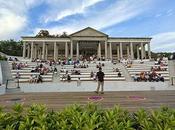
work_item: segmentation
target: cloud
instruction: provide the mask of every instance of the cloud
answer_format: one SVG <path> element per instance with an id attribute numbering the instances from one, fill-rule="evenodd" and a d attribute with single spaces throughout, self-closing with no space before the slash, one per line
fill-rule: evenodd
<path id="1" fill-rule="evenodd" d="M 8 39 L 13 37 L 14 38 L 18 35 L 19 35 L 20 32 L 24 30 L 28 23 L 27 12 L 29 9 L 33 7 L 37 4 L 40 4 L 34 0 L 10 0 L 6 1 L 4 0 L 0 0 L 0 39 L 3 40 Z"/>
<path id="2" fill-rule="evenodd" d="M 0 39 L 7 39 L 15 35 L 16 35 L 16 33 L 20 31 L 25 27 L 27 22 L 26 21 L 26 17 L 24 16 L 17 15 L 12 12 L 8 10 L 2 9 L 0 9 Z"/>
<path id="3" fill-rule="evenodd" d="M 173 9 L 170 9 L 166 12 L 167 16 L 170 16 L 174 14 L 174 13 Z"/>
<path id="4" fill-rule="evenodd" d="M 175 32 L 166 32 L 164 33 L 160 33 L 152 36 L 153 38 L 151 42 L 151 47 L 154 52 L 175 52 Z"/>
<path id="5" fill-rule="evenodd" d="M 135 1 L 131 0 L 119 0 L 111 4 L 108 3 L 105 8 L 98 8 L 95 10 L 90 10 L 89 12 L 88 7 L 100 1 L 98 0 L 94 0 L 93 2 L 89 3 L 85 6 L 84 4 L 83 9 L 81 9 L 82 7 L 80 3 L 79 7 L 76 3 L 75 6 L 71 4 L 69 4 L 73 7 L 71 7 L 68 12 L 67 8 L 66 8 L 59 13 L 59 17 L 58 19 L 57 14 L 52 13 L 51 17 L 46 17 L 48 18 L 46 20 L 47 22 L 53 20 L 59 20 L 64 17 L 67 17 L 68 15 L 72 15 L 78 12 L 81 12 L 82 14 L 82 18 L 80 19 L 71 19 L 68 21 L 64 22 L 64 24 L 60 26 L 56 26 L 47 28 L 44 29 L 48 29 L 51 33 L 60 33 L 61 31 L 65 31 L 69 33 L 71 33 L 81 29 L 88 26 L 93 27 L 97 29 L 101 29 L 109 27 L 113 25 L 115 25 L 128 20 L 137 16 L 142 13 L 146 10 L 149 9 L 150 0 L 144 1 L 146 0 L 139 0 Z M 61 4 L 66 4 L 66 1 L 65 1 Z M 36 33 L 36 30 L 39 30 L 39 28 L 36 28 L 35 31 Z M 56 16 L 56 19 L 52 18 L 54 16 Z M 76 11 L 73 9 L 77 9 Z"/>
<path id="6" fill-rule="evenodd" d="M 104 1 L 102 0 L 75 0 L 77 1 L 73 0 L 63 0 L 65 1 L 57 0 L 49 1 L 51 0 L 47 1 L 47 3 L 50 7 L 50 8 L 49 12 L 45 13 L 47 14 L 43 16 L 41 21 L 44 21 L 45 23 L 49 22 L 58 21 L 66 17 L 71 15 L 84 13 L 85 9 L 99 2 Z"/>

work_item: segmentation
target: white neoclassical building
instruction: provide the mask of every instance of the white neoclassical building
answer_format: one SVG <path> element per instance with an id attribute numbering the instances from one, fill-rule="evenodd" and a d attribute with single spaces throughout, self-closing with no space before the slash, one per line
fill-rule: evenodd
<path id="1" fill-rule="evenodd" d="M 78 59 L 81 57 L 79 56 L 88 57 L 94 55 L 95 55 L 99 58 L 103 57 L 110 60 L 115 59 L 127 58 L 136 59 L 151 59 L 151 53 L 150 44 L 151 38 L 147 37 L 110 37 L 106 34 L 104 33 L 89 27 L 86 28 L 81 30 L 70 35 L 66 38 L 56 37 L 39 37 L 23 36 L 22 39 L 24 43 L 23 46 L 23 57 L 26 58 L 35 59 L 37 58 L 45 60 L 53 60 L 57 61 L 59 59 L 63 59 L 67 58 Z"/>

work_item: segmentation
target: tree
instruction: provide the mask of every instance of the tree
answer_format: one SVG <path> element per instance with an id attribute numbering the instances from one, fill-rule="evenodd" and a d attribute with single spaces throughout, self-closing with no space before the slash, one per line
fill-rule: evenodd
<path id="1" fill-rule="evenodd" d="M 22 48 L 23 42 L 21 41 L 15 41 L 11 39 L 12 40 L 8 40 L 0 41 L 0 52 L 2 52 L 8 55 L 17 56 L 21 56 L 22 54 Z"/>
<path id="2" fill-rule="evenodd" d="M 69 37 L 66 32 L 64 32 L 59 36 L 62 38 L 68 38 Z"/>
<path id="3" fill-rule="evenodd" d="M 50 37 L 49 32 L 50 31 L 44 30 L 40 30 L 40 32 L 35 36 L 38 37 Z"/>

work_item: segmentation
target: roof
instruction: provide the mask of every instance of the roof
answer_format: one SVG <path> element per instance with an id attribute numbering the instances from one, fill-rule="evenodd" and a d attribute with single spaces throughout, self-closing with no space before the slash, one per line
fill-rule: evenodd
<path id="1" fill-rule="evenodd" d="M 109 37 L 109 39 L 153 39 L 150 37 Z"/>
<path id="2" fill-rule="evenodd" d="M 69 35 L 69 36 L 85 36 L 88 32 L 91 36 L 92 33 L 94 33 L 99 36 L 103 36 L 108 37 L 108 35 L 93 28 L 89 27 L 85 28 L 76 32 Z M 84 34 L 85 35 L 83 35 L 83 34 Z"/>

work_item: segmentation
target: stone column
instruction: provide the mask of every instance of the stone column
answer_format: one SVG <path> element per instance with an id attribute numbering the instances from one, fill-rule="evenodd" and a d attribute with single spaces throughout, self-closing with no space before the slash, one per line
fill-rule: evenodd
<path id="1" fill-rule="evenodd" d="M 46 49 L 45 56 L 45 60 L 49 59 L 48 58 L 48 44 L 46 44 Z"/>
<path id="2" fill-rule="evenodd" d="M 97 57 L 101 59 L 101 44 L 102 43 L 98 42 L 98 53 L 97 51 L 98 55 L 99 56 Z"/>
<path id="3" fill-rule="evenodd" d="M 68 56 L 68 43 L 66 41 L 65 46 L 65 57 L 67 60 Z"/>
<path id="4" fill-rule="evenodd" d="M 57 42 L 54 42 L 54 61 L 57 61 L 58 55 L 58 49 Z"/>
<path id="5" fill-rule="evenodd" d="M 39 51 L 40 49 L 40 59 L 42 59 L 42 47 L 40 47 Z"/>
<path id="6" fill-rule="evenodd" d="M 117 55 L 119 61 L 120 59 L 120 49 L 118 45 L 117 46 Z"/>
<path id="7" fill-rule="evenodd" d="M 108 55 L 107 50 L 107 41 L 105 41 L 105 60 L 107 60 L 107 53 Z"/>
<path id="8" fill-rule="evenodd" d="M 70 46 L 70 56 L 73 61 L 73 41 L 71 41 Z"/>
<path id="9" fill-rule="evenodd" d="M 133 48 L 133 43 L 131 41 L 130 45 L 131 53 L 131 59 L 134 59 L 134 55 Z"/>
<path id="10" fill-rule="evenodd" d="M 123 59 L 123 52 L 122 43 L 120 43 L 120 59 Z"/>
<path id="11" fill-rule="evenodd" d="M 145 46 L 143 43 L 143 58 L 144 56 L 146 60 L 146 55 Z"/>
<path id="12" fill-rule="evenodd" d="M 112 43 L 110 41 L 109 46 L 109 50 L 110 56 L 110 60 L 112 60 Z"/>
<path id="13" fill-rule="evenodd" d="M 151 54 L 150 43 L 147 44 L 148 48 L 148 55 L 150 61 L 151 59 Z"/>
<path id="14" fill-rule="evenodd" d="M 30 46 L 28 42 L 27 51 L 27 58 L 30 58 Z"/>
<path id="15" fill-rule="evenodd" d="M 37 52 L 39 60 L 40 58 L 40 48 L 38 46 L 38 52 Z"/>
<path id="16" fill-rule="evenodd" d="M 139 45 L 137 45 L 137 59 L 140 59 L 140 54 L 139 49 Z"/>
<path id="17" fill-rule="evenodd" d="M 127 45 L 127 54 L 128 60 L 130 58 L 130 54 L 129 45 Z"/>
<path id="18" fill-rule="evenodd" d="M 45 42 L 43 42 L 42 53 L 42 59 L 45 60 Z"/>
<path id="19" fill-rule="evenodd" d="M 107 58 L 110 59 L 110 50 L 108 42 L 107 45 Z"/>
<path id="20" fill-rule="evenodd" d="M 35 60 L 37 57 L 37 48 L 38 50 L 37 46 L 39 45 L 35 45 L 35 49 L 34 56 Z"/>
<path id="21" fill-rule="evenodd" d="M 145 58 L 144 57 L 144 53 L 143 46 L 143 42 L 141 42 L 141 59 Z"/>
<path id="22" fill-rule="evenodd" d="M 30 57 L 32 61 L 33 57 L 33 53 L 34 49 L 33 51 L 34 47 L 34 43 L 32 41 L 31 44 L 31 57 Z"/>
<path id="23" fill-rule="evenodd" d="M 79 57 L 79 42 L 77 42 L 76 53 L 76 58 L 78 61 Z"/>
<path id="24" fill-rule="evenodd" d="M 26 56 L 26 43 L 24 41 L 23 46 L 23 58 L 27 57 Z"/>

